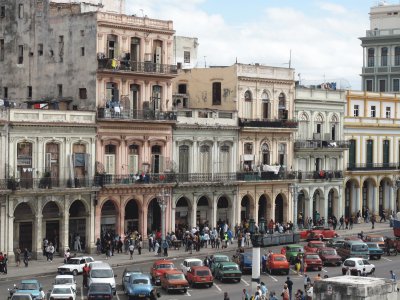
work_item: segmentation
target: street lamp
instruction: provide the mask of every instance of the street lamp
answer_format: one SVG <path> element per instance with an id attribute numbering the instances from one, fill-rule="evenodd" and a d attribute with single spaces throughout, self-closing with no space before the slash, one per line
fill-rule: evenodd
<path id="1" fill-rule="evenodd" d="M 166 232 L 165 223 L 165 211 L 168 204 L 168 197 L 170 196 L 167 192 L 166 194 L 164 187 L 162 190 L 162 194 L 161 194 L 157 197 L 157 201 L 161 209 L 161 223 L 162 229 L 161 227 L 162 239 L 162 244 L 160 245 L 163 245 L 164 240 L 165 242 L 166 235 L 165 230 Z"/>
<path id="2" fill-rule="evenodd" d="M 293 197 L 293 232 L 296 232 L 297 230 L 297 222 L 298 222 L 297 218 L 298 218 L 297 214 L 298 191 L 298 187 L 296 184 L 292 184 L 289 186 Z"/>
<path id="3" fill-rule="evenodd" d="M 252 250 L 252 280 L 251 278 L 252 284 L 252 292 L 256 292 L 257 286 L 260 282 L 260 237 L 262 238 L 255 226 L 255 222 L 253 218 L 249 220 L 249 230 L 251 234 Z M 263 218 L 261 218 L 258 226 L 262 225 L 262 220 L 264 223 L 264 228 L 265 226 L 265 222 Z"/>

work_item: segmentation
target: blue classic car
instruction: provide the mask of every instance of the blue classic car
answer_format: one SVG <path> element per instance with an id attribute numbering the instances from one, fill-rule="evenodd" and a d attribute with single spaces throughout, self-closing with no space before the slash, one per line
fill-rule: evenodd
<path id="1" fill-rule="evenodd" d="M 252 253 L 250 252 L 245 252 L 243 253 L 239 253 L 239 254 L 234 256 L 233 261 L 238 264 L 240 269 L 242 272 L 243 273 L 247 273 L 245 272 L 251 273 L 252 269 Z"/>
<path id="2" fill-rule="evenodd" d="M 143 274 L 133 274 L 129 277 L 129 281 L 124 281 L 124 286 L 125 294 L 128 296 L 129 300 L 138 299 L 149 299 L 153 300 L 157 298 L 157 293 L 155 287 L 152 285 L 150 276 Z"/>
<path id="3" fill-rule="evenodd" d="M 41 285 L 38 280 L 32 279 L 28 280 L 22 280 L 18 285 L 14 285 L 14 289 L 10 291 L 10 299 L 13 294 L 19 293 L 17 294 L 30 294 L 34 300 L 38 300 L 45 299 L 45 294 Z"/>
<path id="4" fill-rule="evenodd" d="M 367 246 L 368 246 L 369 254 L 370 259 L 380 259 L 381 257 L 384 253 L 383 249 L 380 247 L 379 247 L 378 243 L 374 242 L 366 242 Z"/>

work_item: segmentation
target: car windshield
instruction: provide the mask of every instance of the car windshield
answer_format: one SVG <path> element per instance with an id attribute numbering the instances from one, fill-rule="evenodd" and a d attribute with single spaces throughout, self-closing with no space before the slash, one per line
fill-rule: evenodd
<path id="1" fill-rule="evenodd" d="M 312 245 L 311 243 L 311 247 L 318 248 L 323 248 L 327 246 L 323 243 L 313 243 Z"/>
<path id="2" fill-rule="evenodd" d="M 157 269 L 173 269 L 174 267 L 174 265 L 172 264 L 159 264 L 157 267 Z"/>
<path id="3" fill-rule="evenodd" d="M 55 284 L 61 284 L 59 285 L 66 284 L 72 284 L 74 283 L 72 278 L 56 278 L 55 280 Z"/>
<path id="4" fill-rule="evenodd" d="M 67 262 L 69 263 L 67 264 L 76 265 L 80 264 L 80 260 L 78 259 L 71 259 Z"/>
<path id="5" fill-rule="evenodd" d="M 182 274 L 169 274 L 167 277 L 168 279 L 173 280 L 181 280 L 185 279 L 184 275 Z"/>
<path id="6" fill-rule="evenodd" d="M 138 279 L 133 279 L 132 283 L 135 284 L 150 284 L 149 280 L 145 278 L 140 278 Z"/>
<path id="7" fill-rule="evenodd" d="M 54 288 L 52 292 L 52 294 L 70 294 L 72 293 L 70 288 Z"/>
<path id="8" fill-rule="evenodd" d="M 355 244 L 357 245 L 352 245 L 352 248 L 351 246 L 352 251 L 368 251 L 368 248 L 366 244 Z"/>
<path id="9" fill-rule="evenodd" d="M 208 270 L 198 270 L 196 273 L 197 276 L 206 276 L 210 275 Z"/>
<path id="10" fill-rule="evenodd" d="M 313 255 L 306 255 L 306 258 L 309 259 L 319 259 L 319 256 L 315 254 L 311 254 Z"/>
<path id="11" fill-rule="evenodd" d="M 285 257 L 281 256 L 278 256 L 274 257 L 274 260 L 277 261 L 284 261 L 287 259 Z"/>
<path id="12" fill-rule="evenodd" d="M 223 268 L 221 268 L 225 271 L 233 271 L 238 270 L 238 266 L 223 266 Z"/>
<path id="13" fill-rule="evenodd" d="M 216 258 L 215 256 L 215 261 L 218 262 L 228 262 L 229 260 L 230 259 L 226 256 L 217 256 Z"/>
<path id="14" fill-rule="evenodd" d="M 367 260 L 363 260 L 363 264 L 366 265 L 370 265 L 370 264 Z"/>
<path id="15" fill-rule="evenodd" d="M 355 265 L 355 261 L 350 260 L 346 260 L 344 263 L 344 265 L 350 267 L 354 267 Z"/>
<path id="16" fill-rule="evenodd" d="M 21 284 L 18 289 L 23 290 L 38 290 L 38 286 L 34 283 L 21 283 Z"/>
<path id="17" fill-rule="evenodd" d="M 113 277 L 113 273 L 112 270 L 106 269 L 102 270 L 92 270 L 91 273 L 91 277 L 94 278 L 109 278 Z"/>
<path id="18" fill-rule="evenodd" d="M 187 264 L 192 267 L 195 266 L 202 266 L 202 261 L 192 261 Z"/>
<path id="19" fill-rule="evenodd" d="M 382 237 L 372 237 L 371 236 L 370 241 L 375 242 L 384 242 L 384 238 Z"/>
<path id="20" fill-rule="evenodd" d="M 337 254 L 336 250 L 323 250 L 321 253 L 324 255 L 337 255 Z"/>
<path id="21" fill-rule="evenodd" d="M 378 244 L 376 243 L 369 243 L 367 244 L 369 248 L 379 248 Z"/>
<path id="22" fill-rule="evenodd" d="M 301 247 L 290 247 L 288 250 L 288 251 L 293 252 L 303 252 L 303 248 Z"/>

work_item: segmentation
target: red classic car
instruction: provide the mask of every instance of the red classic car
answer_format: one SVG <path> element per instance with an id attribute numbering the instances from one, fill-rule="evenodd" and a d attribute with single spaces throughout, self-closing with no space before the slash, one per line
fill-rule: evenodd
<path id="1" fill-rule="evenodd" d="M 328 247 L 324 247 L 326 248 L 319 248 L 317 252 L 320 257 L 322 261 L 323 265 L 328 265 L 340 266 L 342 263 L 341 257 L 337 254 L 336 249 Z"/>
<path id="2" fill-rule="evenodd" d="M 184 293 L 186 293 L 189 287 L 189 284 L 181 270 L 169 270 L 165 272 L 161 278 L 161 287 L 169 293 L 169 292 L 174 291 L 181 291 Z"/>
<path id="3" fill-rule="evenodd" d="M 161 277 L 163 277 L 164 273 L 171 270 L 175 270 L 176 269 L 172 261 L 163 259 L 162 260 L 158 260 L 153 263 L 153 265 L 150 270 L 151 279 L 155 285 L 159 285 L 161 282 Z"/>
<path id="4" fill-rule="evenodd" d="M 317 253 L 304 253 L 304 260 L 306 267 L 306 271 L 315 270 L 321 271 L 322 269 L 322 261 Z"/>
<path id="5" fill-rule="evenodd" d="M 213 285 L 213 277 L 209 268 L 205 266 L 192 266 L 188 271 L 186 276 L 189 283 L 192 287 L 197 286 L 204 285 L 210 287 Z"/>
<path id="6" fill-rule="evenodd" d="M 313 240 L 319 240 L 330 239 L 338 236 L 338 235 L 335 230 L 329 228 L 323 227 L 314 227 L 313 229 L 309 230 L 304 230 L 300 232 L 300 238 L 308 241 Z"/>
<path id="7" fill-rule="evenodd" d="M 326 247 L 326 246 L 325 242 L 317 240 L 313 240 L 315 241 L 309 241 L 307 245 L 305 246 L 304 247 L 304 251 L 307 252 L 311 252 L 315 253 L 319 250 L 318 249 Z"/>

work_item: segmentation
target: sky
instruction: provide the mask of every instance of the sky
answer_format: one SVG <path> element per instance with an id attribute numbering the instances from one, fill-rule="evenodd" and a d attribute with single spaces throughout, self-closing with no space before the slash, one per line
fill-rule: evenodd
<path id="1" fill-rule="evenodd" d="M 177 36 L 198 37 L 198 67 L 217 65 L 231 65 L 236 62 L 248 64 L 258 63 L 276 67 L 288 67 L 290 61 L 296 73 L 296 80 L 300 79 L 303 84 L 313 84 L 336 81 L 339 88 L 350 88 L 358 91 L 361 87 L 362 49 L 359 37 L 364 37 L 369 27 L 369 7 L 377 5 L 377 1 L 365 0 L 207 0 L 127 0 L 127 13 L 173 21 Z"/>

